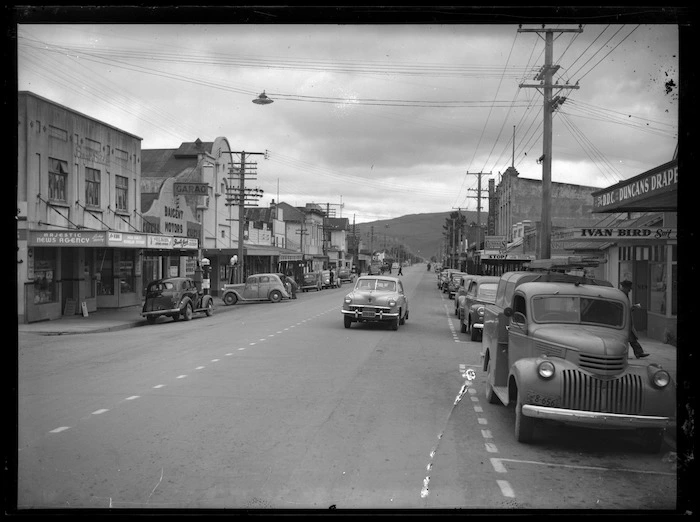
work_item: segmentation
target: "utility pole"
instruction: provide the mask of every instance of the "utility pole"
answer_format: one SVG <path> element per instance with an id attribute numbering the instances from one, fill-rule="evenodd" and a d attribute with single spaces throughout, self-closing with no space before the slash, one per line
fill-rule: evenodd
<path id="1" fill-rule="evenodd" d="M 568 85 L 552 84 L 552 76 L 560 67 L 552 64 L 553 52 L 553 32 L 562 33 L 568 32 L 577 33 L 583 32 L 581 26 L 577 29 L 545 29 L 543 25 L 542 29 L 523 29 L 519 27 L 518 32 L 524 32 L 545 33 L 545 63 L 533 79 L 538 80 L 540 84 L 520 84 L 520 87 L 543 89 L 543 153 L 538 162 L 543 165 L 542 184 L 542 199 L 540 251 L 540 259 L 547 259 L 551 257 L 551 171 L 552 149 L 552 115 L 557 106 L 566 100 L 558 96 L 553 100 L 552 95 L 553 89 L 578 89 L 579 85 Z"/>
<path id="2" fill-rule="evenodd" d="M 245 281 L 244 240 L 245 208 L 247 202 L 251 206 L 257 206 L 257 202 L 263 194 L 262 189 L 245 189 L 245 181 L 248 179 L 256 179 L 256 174 L 257 164 L 253 162 L 252 167 L 246 166 L 246 155 L 261 155 L 266 156 L 267 153 L 249 152 L 242 151 L 238 152 L 226 151 L 221 151 L 231 154 L 240 154 L 241 158 L 240 163 L 232 163 L 232 165 L 238 165 L 238 170 L 232 166 L 229 172 L 230 183 L 227 184 L 226 206 L 238 205 L 239 214 L 238 217 L 238 248 L 237 265 L 238 271 L 237 282 L 241 283 Z M 238 176 L 238 192 L 236 194 L 233 182 Z"/>
<path id="3" fill-rule="evenodd" d="M 473 173 L 467 172 L 466 175 L 476 175 L 478 179 L 476 193 L 477 191 L 477 196 L 471 196 L 477 199 L 477 230 L 476 249 L 479 250 L 481 243 L 481 234 L 482 230 L 481 223 L 481 212 L 482 208 L 481 204 L 482 192 L 489 192 L 482 189 L 482 177 L 486 175 L 490 176 L 492 173 L 479 172 Z M 473 188 L 468 190 L 474 190 Z"/>

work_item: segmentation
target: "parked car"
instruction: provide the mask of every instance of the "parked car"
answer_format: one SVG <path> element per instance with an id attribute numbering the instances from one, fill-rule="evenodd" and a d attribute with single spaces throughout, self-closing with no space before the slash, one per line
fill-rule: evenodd
<path id="1" fill-rule="evenodd" d="M 353 274 L 351 273 L 350 269 L 346 268 L 340 268 L 338 271 L 338 279 L 341 283 L 348 282 L 353 282 L 354 278 Z"/>
<path id="2" fill-rule="evenodd" d="M 341 283 L 337 276 L 337 272 L 334 278 L 332 285 L 330 277 L 331 273 L 330 270 L 324 270 L 320 273 L 322 273 L 322 288 L 340 287 Z"/>
<path id="3" fill-rule="evenodd" d="M 149 324 L 154 324 L 159 316 L 171 317 L 175 322 L 181 318 L 187 321 L 191 320 L 194 313 L 203 312 L 208 316 L 213 315 L 214 308 L 212 296 L 202 293 L 197 287 L 193 279 L 185 277 L 175 277 L 156 280 L 151 282 L 147 285 L 145 299 L 141 314 Z"/>
<path id="4" fill-rule="evenodd" d="M 352 291 L 345 296 L 341 310 L 344 320 L 344 327 L 349 329 L 353 322 L 361 323 L 366 322 L 384 322 L 390 324 L 393 330 L 397 330 L 399 325 L 403 325 L 408 318 L 409 313 L 408 300 L 404 292 L 403 285 L 400 278 L 389 276 L 361 276 L 357 280 Z"/>
<path id="5" fill-rule="evenodd" d="M 466 273 L 457 271 L 450 274 L 450 277 L 447 282 L 447 293 L 449 299 L 453 299 L 458 288 L 461 282 L 463 277 L 467 275 Z"/>
<path id="6" fill-rule="evenodd" d="M 572 256 L 567 263 L 557 260 L 538 260 L 531 262 L 526 271 L 506 272 L 500 277 L 495 303 L 485 306 L 483 337 L 483 368 L 486 373 L 486 397 L 489 403 L 512 406 L 516 440 L 523 443 L 532 442 L 537 429 L 548 429 L 545 420 L 598 429 L 635 429 L 647 451 L 659 452 L 662 448 L 664 431 L 676 423 L 676 385 L 669 373 L 657 363 L 628 359 L 631 322 L 630 303 L 625 294 L 607 281 L 564 273 L 565 267 L 578 270 L 590 266 Z"/>
<path id="7" fill-rule="evenodd" d="M 497 289 L 500 277 L 496 276 L 479 276 L 475 279 L 470 280 L 470 285 L 467 292 L 461 302 L 458 312 L 460 323 L 460 332 L 469 334 L 472 341 L 481 340 L 482 335 L 484 311 L 485 305 L 494 303 Z"/>
<path id="8" fill-rule="evenodd" d="M 300 287 L 303 292 L 307 292 L 308 290 L 312 290 L 321 291 L 323 287 L 321 271 L 315 271 L 313 272 L 308 272 L 303 274 L 303 278 L 302 283 Z"/>
<path id="9" fill-rule="evenodd" d="M 233 305 L 240 301 L 248 302 L 259 301 L 269 301 L 276 303 L 284 299 L 288 299 L 291 297 L 287 292 L 285 286 L 278 275 L 273 273 L 262 273 L 249 276 L 245 283 L 233 284 L 226 284 L 221 290 L 221 295 L 222 299 L 226 305 Z"/>
<path id="10" fill-rule="evenodd" d="M 460 285 L 457 288 L 454 297 L 454 312 L 455 316 L 459 317 L 459 307 L 461 306 L 468 289 L 470 282 L 477 279 L 481 276 L 471 274 L 467 274 L 461 277 Z"/>

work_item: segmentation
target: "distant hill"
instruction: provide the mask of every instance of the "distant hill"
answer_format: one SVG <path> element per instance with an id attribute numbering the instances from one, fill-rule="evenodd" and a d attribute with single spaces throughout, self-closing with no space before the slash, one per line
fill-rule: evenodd
<path id="1" fill-rule="evenodd" d="M 391 219 L 355 224 L 356 231 L 360 236 L 364 244 L 369 245 L 369 235 L 374 227 L 373 250 L 381 250 L 384 246 L 386 236 L 386 245 L 389 246 L 393 243 L 402 243 L 415 255 L 428 260 L 433 256 L 437 256 L 443 240 L 443 227 L 452 212 L 412 214 Z M 466 216 L 468 224 L 477 221 L 477 211 L 463 211 L 462 214 Z M 352 231 L 352 223 L 350 223 L 350 234 Z M 482 222 L 485 218 L 482 212 Z"/>

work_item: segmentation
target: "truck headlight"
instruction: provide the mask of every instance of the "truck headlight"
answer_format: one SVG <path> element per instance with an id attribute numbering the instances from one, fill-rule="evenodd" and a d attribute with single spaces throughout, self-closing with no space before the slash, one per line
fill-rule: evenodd
<path id="1" fill-rule="evenodd" d="M 552 362 L 548 361 L 543 361 L 538 364 L 537 370 L 540 377 L 547 380 L 552 378 L 555 372 L 555 368 Z"/>
<path id="2" fill-rule="evenodd" d="M 664 388 L 670 383 L 671 379 L 669 373 L 663 369 L 659 369 L 659 370 L 653 373 L 651 377 L 652 382 L 655 387 L 660 388 Z"/>
<path id="3" fill-rule="evenodd" d="M 477 308 L 477 314 L 481 317 L 483 317 L 484 313 L 484 308 L 485 307 L 481 306 Z"/>

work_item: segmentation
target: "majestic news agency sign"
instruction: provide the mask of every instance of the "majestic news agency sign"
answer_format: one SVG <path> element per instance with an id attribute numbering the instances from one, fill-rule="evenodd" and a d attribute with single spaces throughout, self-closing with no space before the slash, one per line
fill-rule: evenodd
<path id="1" fill-rule="evenodd" d="M 652 228 L 648 227 L 634 228 L 609 228 L 587 227 L 585 228 L 576 228 L 559 230 L 552 233 L 552 241 L 567 241 L 598 240 L 607 241 L 630 240 L 677 240 L 677 230 L 674 228 Z"/>
<path id="2" fill-rule="evenodd" d="M 174 196 L 182 195 L 186 195 L 207 196 L 209 193 L 209 185 L 206 183 L 182 182 L 177 182 L 173 184 Z"/>

